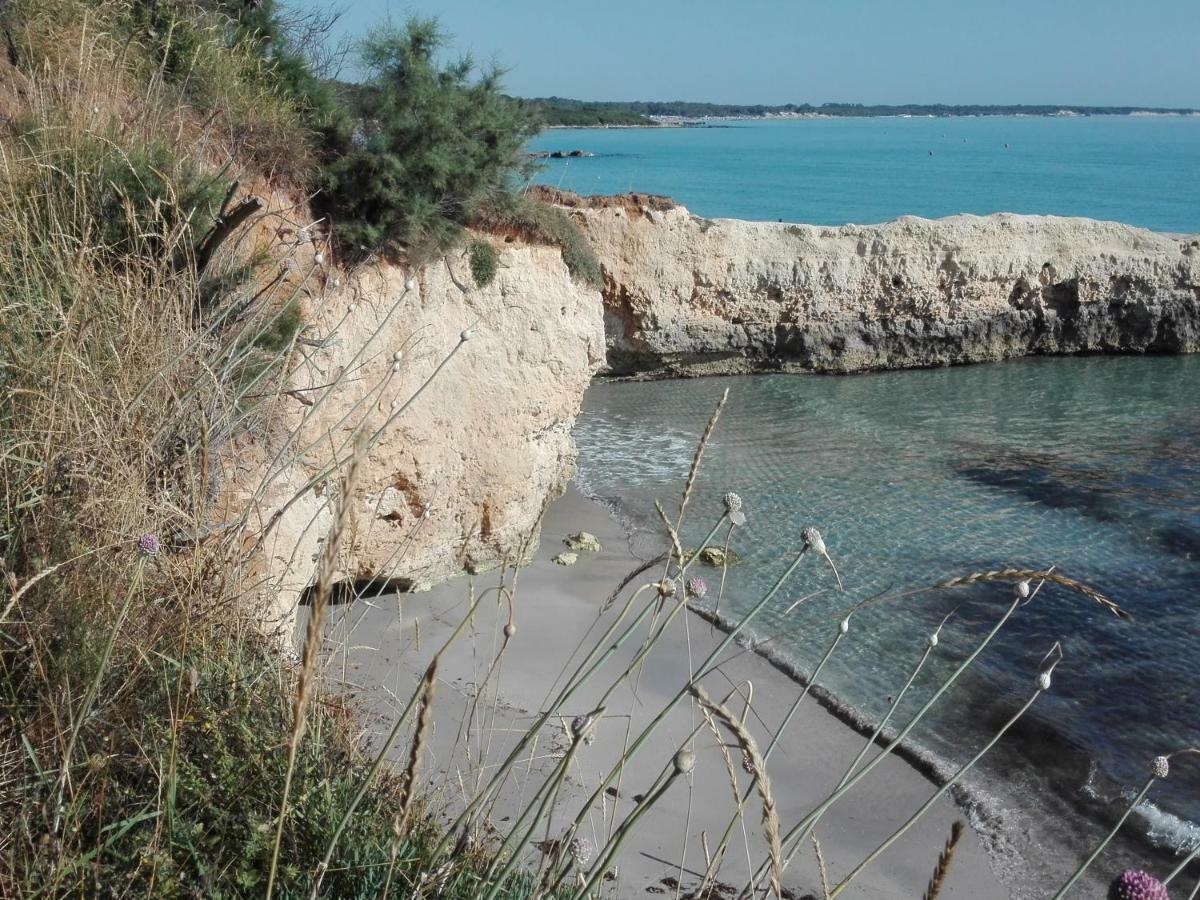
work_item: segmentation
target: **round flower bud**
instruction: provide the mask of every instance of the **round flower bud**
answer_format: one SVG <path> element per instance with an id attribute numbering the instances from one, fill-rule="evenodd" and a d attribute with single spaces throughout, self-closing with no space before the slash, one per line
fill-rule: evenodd
<path id="1" fill-rule="evenodd" d="M 568 843 L 568 851 L 577 866 L 581 868 L 587 865 L 591 861 L 593 850 L 591 845 L 587 838 L 583 837 L 575 837 Z"/>
<path id="2" fill-rule="evenodd" d="M 402 350 L 396 350 L 393 355 L 393 362 L 398 363 L 403 360 L 404 354 Z"/>
<path id="3" fill-rule="evenodd" d="M 139 552 L 144 556 L 148 557 L 157 555 L 160 552 L 161 546 L 158 536 L 152 533 L 144 533 L 139 538 L 137 544 Z"/>
<path id="4" fill-rule="evenodd" d="M 404 287 L 406 291 L 410 291 L 414 290 L 416 286 L 416 281 L 412 278 L 405 280 Z"/>
<path id="5" fill-rule="evenodd" d="M 461 331 L 460 336 L 460 340 L 463 342 L 469 341 L 474 335 L 475 331 L 474 327 L 469 327 Z"/>
<path id="6" fill-rule="evenodd" d="M 732 524 L 739 527 L 744 525 L 746 521 L 746 515 L 741 509 L 729 512 L 729 518 Z"/>
<path id="7" fill-rule="evenodd" d="M 574 739 L 578 740 L 586 736 L 591 727 L 593 720 L 590 715 L 581 714 L 575 717 L 571 723 L 571 732 Z"/>
<path id="8" fill-rule="evenodd" d="M 802 530 L 801 537 L 807 547 L 822 555 L 826 554 L 826 547 L 820 532 L 814 527 L 807 527 Z"/>
<path id="9" fill-rule="evenodd" d="M 398 374 L 401 370 L 402 367 L 400 362 L 394 362 L 391 367 L 392 374 Z"/>
<path id="10" fill-rule="evenodd" d="M 707 586 L 703 579 L 697 577 L 690 579 L 687 583 L 687 594 L 698 599 L 702 599 L 707 594 Z"/>
<path id="11" fill-rule="evenodd" d="M 318 251 L 314 256 L 314 261 L 317 265 L 321 265 L 325 263 L 325 258 L 323 252 Z"/>
<path id="12" fill-rule="evenodd" d="M 1168 777 L 1169 773 L 1169 762 L 1168 757 L 1160 755 L 1153 760 L 1152 767 L 1152 771 L 1155 778 L 1160 779 L 1164 779 Z"/>
<path id="13" fill-rule="evenodd" d="M 1111 884 L 1108 894 L 1108 900 L 1170 900 L 1167 888 L 1158 880 L 1144 871 L 1136 870 L 1125 870 Z"/>
<path id="14" fill-rule="evenodd" d="M 664 579 L 656 585 L 658 593 L 662 597 L 671 597 L 675 595 L 676 591 L 676 585 L 674 581 L 670 579 Z"/>
<path id="15" fill-rule="evenodd" d="M 674 767 L 677 774 L 688 774 L 693 770 L 695 763 L 695 754 L 691 751 L 685 748 L 678 751 L 675 755 L 673 761 Z"/>
<path id="16" fill-rule="evenodd" d="M 1049 671 L 1045 671 L 1038 674 L 1037 683 L 1039 690 L 1046 691 L 1050 689 L 1051 685 L 1051 674 Z"/>
<path id="17" fill-rule="evenodd" d="M 1029 581 L 1023 579 L 1014 586 L 1015 595 L 1022 599 L 1028 599 L 1031 593 Z"/>
<path id="18" fill-rule="evenodd" d="M 930 648 L 937 648 L 939 641 L 939 637 L 937 631 L 929 635 L 927 639 L 927 643 Z"/>
<path id="19" fill-rule="evenodd" d="M 728 513 L 734 513 L 742 510 L 743 504 L 742 498 L 736 492 L 728 492 L 722 497 L 725 508 Z"/>
<path id="20" fill-rule="evenodd" d="M 347 309 L 347 313 L 352 313 L 356 311 L 357 307 L 357 303 L 350 303 Z"/>
<path id="21" fill-rule="evenodd" d="M 842 636 L 848 633 L 850 625 L 849 617 L 845 617 L 839 624 L 839 631 Z"/>
<path id="22" fill-rule="evenodd" d="M 516 631 L 516 627 L 514 623 L 510 622 L 505 625 L 504 630 L 504 634 L 507 638 L 511 639 L 515 635 Z"/>

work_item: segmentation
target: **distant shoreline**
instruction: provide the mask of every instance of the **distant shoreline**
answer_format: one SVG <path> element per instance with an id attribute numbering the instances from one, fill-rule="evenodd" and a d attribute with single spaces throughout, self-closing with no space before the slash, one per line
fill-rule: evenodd
<path id="1" fill-rule="evenodd" d="M 769 119 L 875 118 L 1054 117 L 1067 118 L 1096 116 L 1177 117 L 1200 116 L 1200 110 L 1188 107 L 1110 106 L 1067 104 L 863 104 L 859 103 L 789 104 L 726 104 L 677 100 L 663 101 L 588 101 L 558 97 L 515 99 L 538 114 L 548 127 L 641 127 L 702 126 L 714 122 Z"/>
<path id="2" fill-rule="evenodd" d="M 1183 112 L 1157 112 L 1153 111 L 1068 113 L 1024 113 L 1012 112 L 941 114 L 864 113 L 860 115 L 807 113 L 799 114 L 731 115 L 717 115 L 689 118 L 674 116 L 650 117 L 643 123 L 548 124 L 543 128 L 548 131 L 584 129 L 595 130 L 617 129 L 622 130 L 671 128 L 709 128 L 709 123 L 750 121 L 828 121 L 851 119 L 972 119 L 1033 118 L 1056 119 L 1106 118 L 1152 119 L 1171 118 L 1200 118 L 1200 110 Z"/>

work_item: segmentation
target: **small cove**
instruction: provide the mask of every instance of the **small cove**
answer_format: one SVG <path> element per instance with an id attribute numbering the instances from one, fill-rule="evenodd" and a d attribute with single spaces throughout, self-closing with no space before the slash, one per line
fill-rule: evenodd
<path id="1" fill-rule="evenodd" d="M 1130 627 L 1078 596 L 1052 589 L 1018 614 L 916 741 L 933 768 L 960 762 L 1029 692 L 1042 655 L 1061 639 L 1066 657 L 1053 687 L 976 780 L 975 791 L 1037 816 L 1029 799 L 1041 796 L 1042 827 L 1069 837 L 1072 815 L 1097 815 L 1143 781 L 1148 760 L 1159 753 L 1200 742 L 1200 691 L 1191 668 L 1200 651 L 1200 448 L 1200 358 L 1087 358 L 1017 360 L 993 365 L 844 377 L 768 376 L 593 385 L 576 428 L 580 488 L 616 511 L 645 554 L 659 539 L 651 500 L 673 498 L 684 480 L 696 439 L 720 391 L 730 387 L 730 405 L 707 455 L 686 538 L 696 543 L 720 511 L 722 492 L 736 489 L 745 499 L 751 520 L 733 545 L 745 561 L 729 572 L 723 612 L 734 616 L 763 594 L 808 525 L 820 527 L 847 585 L 841 596 L 828 569 L 808 568 L 789 595 L 755 624 L 754 635 L 783 664 L 802 674 L 811 670 L 848 605 L 867 597 L 928 586 L 944 578 L 1006 566 L 1051 567 L 1099 588 L 1135 615 Z M 820 679 L 850 715 L 880 716 L 936 623 L 953 610 L 938 671 L 944 675 L 998 615 L 1008 595 L 1002 587 L 978 587 L 888 602 L 857 613 L 854 634 Z M 1195 844 L 1200 779 L 1183 769 L 1151 797 L 1138 826 L 1155 843 L 1172 849 Z M 784 620 L 781 612 L 809 592 L 820 592 Z"/>

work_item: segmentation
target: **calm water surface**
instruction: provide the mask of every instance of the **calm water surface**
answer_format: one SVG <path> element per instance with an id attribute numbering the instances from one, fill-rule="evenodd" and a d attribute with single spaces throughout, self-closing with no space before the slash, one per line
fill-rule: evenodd
<path id="1" fill-rule="evenodd" d="M 746 561 L 731 572 L 724 606 L 731 615 L 749 607 L 784 569 L 806 524 L 820 527 L 847 583 L 841 596 L 828 569 L 806 565 L 787 597 L 755 623 L 755 638 L 802 672 L 812 670 L 849 602 L 998 566 L 1051 566 L 1103 589 L 1136 616 L 1136 625 L 1123 624 L 1092 603 L 1056 588 L 1021 610 L 953 696 L 915 737 L 930 759 L 956 766 L 1029 695 L 1042 656 L 1059 640 L 1066 656 L 1053 684 L 973 783 L 1001 807 L 1027 809 L 1037 797 L 1043 825 L 1019 830 L 1064 846 L 1066 858 L 1078 859 L 1158 754 L 1200 740 L 1200 358 L 1092 358 L 1021 360 L 993 365 L 848 377 L 777 376 L 595 385 L 576 428 L 581 486 L 619 511 L 639 540 L 654 532 L 652 499 L 677 496 L 698 435 L 723 386 L 732 399 L 709 454 L 687 537 L 698 542 L 731 488 L 745 497 L 751 520 L 735 545 Z M 831 224 L 997 211 L 1088 216 L 1174 232 L 1200 232 L 1200 118 L 1098 118 L 856 119 L 729 123 L 721 128 L 551 131 L 536 139 L 534 149 L 589 150 L 595 158 L 550 162 L 538 180 L 587 194 L 634 190 L 671 195 L 699 215 Z M 887 602 L 864 610 L 821 679 L 848 708 L 878 717 L 902 684 L 932 628 L 954 610 L 933 670 L 915 689 L 918 699 L 987 631 L 1010 597 L 1003 588 L 983 587 Z M 1200 840 L 1200 767 L 1180 765 L 1142 810 L 1136 827 L 1163 845 L 1186 846 Z M 822 592 L 786 619 L 779 613 L 809 590 Z"/>
<path id="2" fill-rule="evenodd" d="M 754 633 L 802 671 L 811 671 L 849 603 L 874 595 L 930 585 L 944 578 L 999 567 L 1050 567 L 1100 588 L 1136 616 L 1136 625 L 1121 623 L 1089 600 L 1050 588 L 1017 615 L 918 739 L 933 754 L 956 765 L 1032 691 L 1040 659 L 1059 640 L 1065 654 L 1051 691 L 1038 701 L 1000 765 L 989 770 L 995 783 L 1033 795 L 1050 788 L 1067 806 L 1084 793 L 1114 794 L 1142 785 L 1150 758 L 1200 739 L 1200 409 L 1200 357 L 1017 360 L 999 364 L 846 377 L 766 376 L 594 385 L 576 429 L 581 487 L 619 511 L 637 536 L 655 532 L 652 498 L 677 498 L 699 433 L 723 387 L 730 388 L 730 402 L 708 453 L 686 537 L 697 543 L 720 512 L 722 492 L 736 489 L 745 500 L 750 522 L 733 544 L 745 561 L 730 572 L 724 606 L 732 615 L 752 605 L 788 564 L 806 524 L 820 527 L 846 584 L 841 596 L 827 567 L 806 564 L 785 597 L 755 622 Z M 981 587 L 891 601 L 863 611 L 821 680 L 849 706 L 878 717 L 923 650 L 925 638 L 948 612 L 957 608 L 939 649 L 940 671 L 963 658 L 1012 597 L 1004 587 Z M 1200 780 L 1182 771 L 1151 796 L 1159 806 L 1142 825 L 1169 843 L 1195 841 L 1200 832 L 1167 812 L 1200 822 Z M 813 590 L 822 592 L 785 619 L 780 615 L 791 601 Z M 922 699 L 933 689 L 932 675 L 917 686 Z"/>
<path id="3" fill-rule="evenodd" d="M 1079 216 L 1118 221 L 1167 232 L 1200 232 L 1200 117 L 1102 117 L 1080 118 L 892 118 L 730 122 L 724 127 L 641 129 L 579 129 L 547 131 L 531 144 L 534 150 L 585 150 L 598 154 L 595 158 L 549 161 L 536 180 L 586 194 L 610 194 L 633 190 L 670 195 L 698 215 L 820 224 L 874 223 L 909 214 L 936 218 L 963 212 L 985 214 L 999 211 Z"/>

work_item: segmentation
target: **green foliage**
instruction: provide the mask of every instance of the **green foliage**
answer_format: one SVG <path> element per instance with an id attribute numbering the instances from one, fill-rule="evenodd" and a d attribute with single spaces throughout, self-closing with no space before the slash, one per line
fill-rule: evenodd
<path id="1" fill-rule="evenodd" d="M 537 110 L 548 125 L 586 126 L 593 125 L 654 125 L 648 116 L 665 116 L 681 118 L 718 117 L 757 117 L 773 115 L 815 115 L 835 117 L 867 117 L 903 115 L 945 117 L 959 116 L 1024 115 L 1052 116 L 1064 111 L 1084 115 L 1126 115 L 1137 112 L 1189 114 L 1193 110 L 1180 108 L 1117 107 L 1042 105 L 994 105 L 902 104 L 898 105 L 846 103 L 764 105 L 760 104 L 726 104 L 686 101 L 586 101 L 557 97 L 530 99 L 523 101 Z"/>
<path id="2" fill-rule="evenodd" d="M 627 126 L 653 126 L 657 124 L 643 113 L 632 110 L 624 104 L 575 100 L 552 97 L 520 101 L 531 107 L 545 125 L 565 127 Z"/>
<path id="3" fill-rule="evenodd" d="M 599 261 L 591 245 L 567 212 L 559 208 L 524 195 L 499 197 L 480 211 L 473 224 L 481 229 L 503 235 L 512 236 L 531 243 L 546 244 L 558 247 L 573 279 L 593 287 L 602 285 L 602 274 Z"/>
<path id="4" fill-rule="evenodd" d="M 498 257 L 495 248 L 488 242 L 484 240 L 474 240 L 469 249 L 469 259 L 472 275 L 477 285 L 484 288 L 493 282 L 497 271 Z"/>
<path id="5" fill-rule="evenodd" d="M 372 77 L 358 98 L 361 133 L 352 149 L 328 163 L 320 174 L 321 200 L 335 225 L 342 249 L 355 256 L 402 247 L 418 261 L 446 250 L 460 239 L 463 231 L 483 202 L 508 190 L 512 174 L 522 166 L 522 146 L 536 129 L 530 113 L 500 94 L 500 71 L 490 68 L 475 78 L 475 67 L 468 57 L 443 67 L 434 58 L 446 39 L 435 20 L 411 19 L 403 30 L 387 29 L 365 42 L 363 56 Z"/>
<path id="6" fill-rule="evenodd" d="M 277 660 L 263 640 L 245 632 L 235 643 L 213 619 L 197 630 L 178 613 L 166 613 L 147 595 L 130 621 L 142 622 L 118 636 L 118 652 L 105 672 L 97 668 L 98 649 L 107 642 L 111 618 L 100 613 L 112 598 L 98 598 L 92 610 L 60 608 L 41 624 L 56 628 L 24 642 L 24 629 L 10 623 L 0 630 L 0 714 L 32 743 L 4 774 L 21 777 L 22 792 L 4 802 L 8 861 L 0 870 L 21 893 L 95 897 L 108 885 L 119 884 L 126 895 L 236 897 L 262 894 L 286 767 L 285 747 L 292 727 L 290 700 L 280 683 Z M 357 749 L 351 712 L 333 699 L 313 706 L 307 737 L 301 745 L 285 830 L 278 897 L 303 897 L 311 885 L 315 865 L 366 773 L 367 761 Z M 389 878 L 397 897 L 415 880 L 437 834 L 422 822 L 397 843 L 391 827 L 399 808 L 396 776 L 385 773 L 351 819 L 324 880 L 323 897 L 380 897 Z M 38 740 L 52 724 L 41 719 L 53 706 L 55 691 L 73 697 L 96 677 L 102 677 L 101 702 L 82 728 L 74 768 L 77 787 L 67 795 L 61 838 L 44 844 L 54 819 L 59 745 Z M 473 860 L 464 859 L 448 874 L 447 897 L 472 897 L 478 882 Z M 11 737 L 0 732 L 0 751 Z"/>

